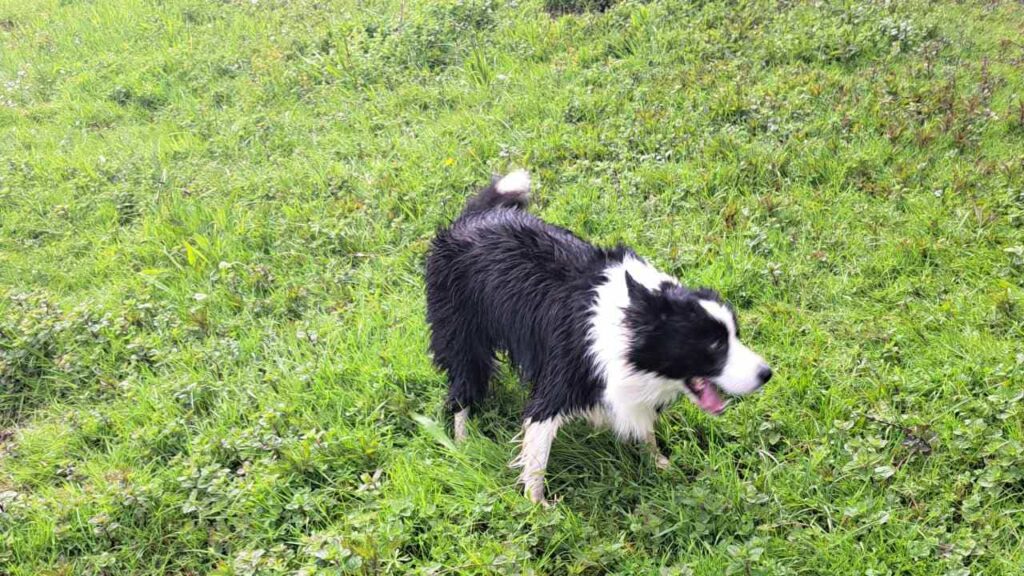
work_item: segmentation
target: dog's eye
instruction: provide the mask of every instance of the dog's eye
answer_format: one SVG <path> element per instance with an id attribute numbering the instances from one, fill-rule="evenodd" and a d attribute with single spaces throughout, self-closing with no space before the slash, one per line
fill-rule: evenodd
<path id="1" fill-rule="evenodd" d="M 711 343 L 708 348 L 710 351 L 715 352 L 719 350 L 723 347 L 724 343 L 724 341 L 720 340 L 718 340 Z"/>

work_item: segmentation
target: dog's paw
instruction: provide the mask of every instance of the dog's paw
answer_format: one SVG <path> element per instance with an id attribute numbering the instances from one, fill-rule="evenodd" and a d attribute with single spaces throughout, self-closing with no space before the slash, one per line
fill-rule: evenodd
<path id="1" fill-rule="evenodd" d="M 546 507 L 550 506 L 549 502 L 548 502 L 543 493 L 537 493 L 532 491 L 527 494 L 530 501 L 534 504 L 539 504 Z"/>
<path id="2" fill-rule="evenodd" d="M 558 500 L 557 498 L 553 500 L 549 500 L 542 495 L 537 499 L 531 495 L 530 499 L 532 504 L 540 506 L 545 509 L 551 509 Z"/>
<path id="3" fill-rule="evenodd" d="M 533 483 L 525 487 L 525 494 L 533 504 L 537 504 L 549 509 L 551 506 L 550 502 L 546 499 L 543 482 L 542 481 L 538 483 Z"/>
<path id="4" fill-rule="evenodd" d="M 660 470 L 667 470 L 671 464 L 669 458 L 663 454 L 658 453 L 655 457 L 655 463 L 656 467 Z"/>

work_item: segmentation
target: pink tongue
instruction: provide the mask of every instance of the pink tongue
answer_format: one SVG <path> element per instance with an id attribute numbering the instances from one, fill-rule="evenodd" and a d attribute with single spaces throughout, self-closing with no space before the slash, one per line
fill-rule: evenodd
<path id="1" fill-rule="evenodd" d="M 709 381 L 699 393 L 698 400 L 698 404 L 700 408 L 710 413 L 715 414 L 721 412 L 724 408 L 723 402 L 717 391 L 716 387 L 712 384 Z"/>

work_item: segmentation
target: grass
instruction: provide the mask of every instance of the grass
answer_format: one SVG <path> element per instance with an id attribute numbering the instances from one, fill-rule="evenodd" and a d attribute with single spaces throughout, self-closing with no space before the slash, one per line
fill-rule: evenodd
<path id="1" fill-rule="evenodd" d="M 0 574 L 536 573 L 541 574 L 1017 574 L 1024 563 L 1024 10 L 1019 2 L 579 2 L 248 0 L 0 0 Z M 657 430 L 674 466 L 660 473 L 643 451 L 576 424 L 555 442 L 548 488 L 561 502 L 550 510 L 533 507 L 519 493 L 509 468 L 525 394 L 506 371 L 463 447 L 452 447 L 442 406 L 446 384 L 427 356 L 421 267 L 432 231 L 453 216 L 472 186 L 513 167 L 529 167 L 538 182 L 536 211 L 600 243 L 625 242 L 688 284 L 717 286 L 738 308 L 748 341 L 774 364 L 776 377 L 765 391 L 712 420 L 684 401 L 666 412 Z"/>

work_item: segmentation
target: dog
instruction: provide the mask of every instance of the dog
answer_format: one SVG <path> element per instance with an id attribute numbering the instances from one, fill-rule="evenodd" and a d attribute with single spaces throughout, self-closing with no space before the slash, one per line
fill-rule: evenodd
<path id="1" fill-rule="evenodd" d="M 448 375 L 448 407 L 454 414 L 454 435 L 457 442 L 465 440 L 468 414 L 486 397 L 498 350 L 503 352 L 531 387 L 524 413 L 521 452 L 512 464 L 522 469 L 519 479 L 532 502 L 545 504 L 544 476 L 550 449 L 559 427 L 573 418 L 585 418 L 595 425 L 609 427 L 619 438 L 644 443 L 660 469 L 670 464 L 658 448 L 654 431 L 659 412 L 684 394 L 706 413 L 717 415 L 725 409 L 724 393 L 737 396 L 752 393 L 771 379 L 772 370 L 763 358 L 742 343 L 735 311 L 713 289 L 690 289 L 658 270 L 627 247 L 601 248 L 529 213 L 530 175 L 521 169 L 493 180 L 467 201 L 461 214 L 434 238 L 426 260 L 426 298 L 431 350 L 435 364 Z"/>

